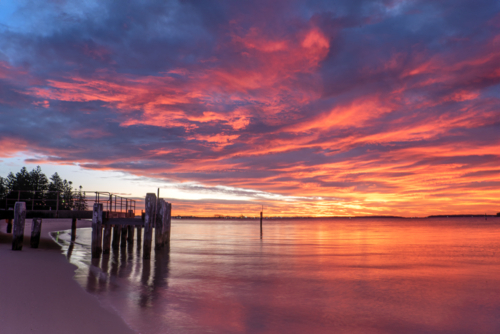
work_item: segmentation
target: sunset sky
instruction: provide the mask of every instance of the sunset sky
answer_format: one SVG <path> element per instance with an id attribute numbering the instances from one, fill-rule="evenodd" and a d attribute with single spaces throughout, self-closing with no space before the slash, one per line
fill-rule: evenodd
<path id="1" fill-rule="evenodd" d="M 188 215 L 257 215 L 262 204 L 267 214 L 287 216 L 368 215 L 424 216 L 433 214 L 500 213 L 500 1 L 488 1 L 360 1 L 356 0 L 262 1 L 40 1 L 0 0 L 0 176 L 38 165 L 49 175 L 55 171 L 88 190 L 103 190 L 140 197 L 161 187 L 162 196 L 173 202 L 173 213 Z"/>

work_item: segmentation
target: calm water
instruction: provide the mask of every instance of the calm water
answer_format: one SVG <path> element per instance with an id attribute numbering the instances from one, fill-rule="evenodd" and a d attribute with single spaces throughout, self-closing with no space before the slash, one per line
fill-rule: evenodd
<path id="1" fill-rule="evenodd" d="M 89 292 L 97 295 L 105 307 L 114 308 L 132 328 L 143 334 L 156 333 L 500 333 L 500 218 L 490 218 L 486 221 L 482 218 L 408 219 L 380 219 L 264 220 L 264 237 L 260 239 L 258 221 L 224 220 L 173 220 L 170 250 L 164 250 L 152 255 L 152 259 L 144 262 L 137 242 L 97 261 L 90 261 L 90 229 L 80 229 L 76 244 L 70 247 L 68 231 L 54 235 L 73 264 L 79 267 L 75 278 Z"/>

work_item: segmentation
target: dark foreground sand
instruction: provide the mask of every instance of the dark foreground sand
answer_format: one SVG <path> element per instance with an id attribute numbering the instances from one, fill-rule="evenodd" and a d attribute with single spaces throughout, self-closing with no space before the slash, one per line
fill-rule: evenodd
<path id="1" fill-rule="evenodd" d="M 69 263 L 61 252 L 59 246 L 47 235 L 51 231 L 69 229 L 71 225 L 71 220 L 55 220 L 47 219 L 43 221 L 40 245 L 38 249 L 30 249 L 29 244 L 31 229 L 31 219 L 26 219 L 24 245 L 22 251 L 11 251 L 12 235 L 6 233 L 6 225 L 5 220 L 0 220 L 0 333 L 16 334 L 37 333 L 43 334 L 48 333 L 54 334 L 61 333 L 96 333 L 134 333 L 119 316 L 101 307 L 97 299 L 83 290 L 72 278 L 76 267 Z M 90 222 L 81 220 L 77 222 L 78 227 L 90 227 Z"/>

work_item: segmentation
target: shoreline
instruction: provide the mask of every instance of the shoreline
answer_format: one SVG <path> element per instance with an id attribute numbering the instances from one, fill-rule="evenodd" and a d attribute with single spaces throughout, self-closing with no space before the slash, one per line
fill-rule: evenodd
<path id="1" fill-rule="evenodd" d="M 29 244 L 31 231 L 31 219 L 26 219 L 22 251 L 12 251 L 12 234 L 7 234 L 5 220 L 0 221 L 0 327 L 3 332 L 14 334 L 35 333 L 73 333 L 77 334 L 96 333 L 115 333 L 132 334 L 136 333 L 125 322 L 119 315 L 102 306 L 97 298 L 87 292 L 73 279 L 77 267 L 67 261 L 66 257 L 61 252 L 61 247 L 50 238 L 49 232 L 64 230 L 71 228 L 71 219 L 45 219 L 42 224 L 42 232 L 38 249 L 32 249 Z M 91 221 L 80 220 L 76 222 L 78 227 L 91 227 Z"/>

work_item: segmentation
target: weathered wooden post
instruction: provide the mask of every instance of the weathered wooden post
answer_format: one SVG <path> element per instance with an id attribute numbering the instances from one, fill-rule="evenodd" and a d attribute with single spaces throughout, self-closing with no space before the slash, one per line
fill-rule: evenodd
<path id="1" fill-rule="evenodd" d="M 263 232 L 263 213 L 261 210 L 260 215 L 260 235 L 262 238 Z"/>
<path id="2" fill-rule="evenodd" d="M 129 225 L 127 226 L 128 230 L 128 234 L 126 235 L 128 235 L 127 240 L 129 243 L 132 243 L 134 239 L 134 225 Z"/>
<path id="3" fill-rule="evenodd" d="M 72 218 L 71 233 L 71 240 L 73 243 L 76 239 L 76 228 L 77 228 L 76 226 L 77 218 Z"/>
<path id="4" fill-rule="evenodd" d="M 136 225 L 137 241 L 137 245 L 140 246 L 142 241 L 142 226 L 138 225 L 137 227 Z"/>
<path id="5" fill-rule="evenodd" d="M 143 259 L 150 259 L 152 240 L 152 234 L 155 221 L 156 201 L 156 195 L 153 193 L 147 193 L 145 201 L 145 211 L 144 230 L 143 253 Z"/>
<path id="6" fill-rule="evenodd" d="M 157 204 L 156 212 L 155 231 L 155 249 L 159 249 L 163 246 L 164 242 L 163 228 L 165 223 L 166 213 L 166 204 L 164 200 L 162 199 L 158 199 Z"/>
<path id="7" fill-rule="evenodd" d="M 7 223 L 7 226 L 6 233 L 12 233 L 12 219 L 6 219 Z"/>
<path id="8" fill-rule="evenodd" d="M 39 244 L 41 231 L 42 219 L 40 218 L 33 218 L 32 223 L 32 229 L 31 233 L 30 244 L 31 248 L 38 248 Z"/>
<path id="9" fill-rule="evenodd" d="M 103 246 L 103 254 L 108 254 L 110 253 L 111 239 L 112 229 L 112 225 L 107 223 L 104 227 Z"/>
<path id="10" fill-rule="evenodd" d="M 127 234 L 128 230 L 127 225 L 123 225 L 121 228 L 121 247 L 126 247 L 127 241 Z"/>
<path id="11" fill-rule="evenodd" d="M 14 226 L 12 246 L 12 250 L 22 250 L 22 248 L 24 237 L 24 229 L 26 213 L 26 202 L 16 202 L 14 209 Z"/>
<path id="12" fill-rule="evenodd" d="M 170 243 L 171 225 L 171 214 L 172 204 L 170 203 L 166 203 L 166 217 L 164 233 L 164 245 L 165 243 L 168 247 Z"/>
<path id="13" fill-rule="evenodd" d="M 114 250 L 118 250 L 119 249 L 121 234 L 121 226 L 119 225 L 114 225 L 113 230 L 113 234 L 112 247 Z"/>
<path id="14" fill-rule="evenodd" d="M 102 223 L 103 203 L 94 203 L 93 211 L 92 228 L 92 242 L 91 240 L 92 247 L 91 251 L 92 255 L 92 258 L 97 258 L 101 255 L 102 251 Z"/>

